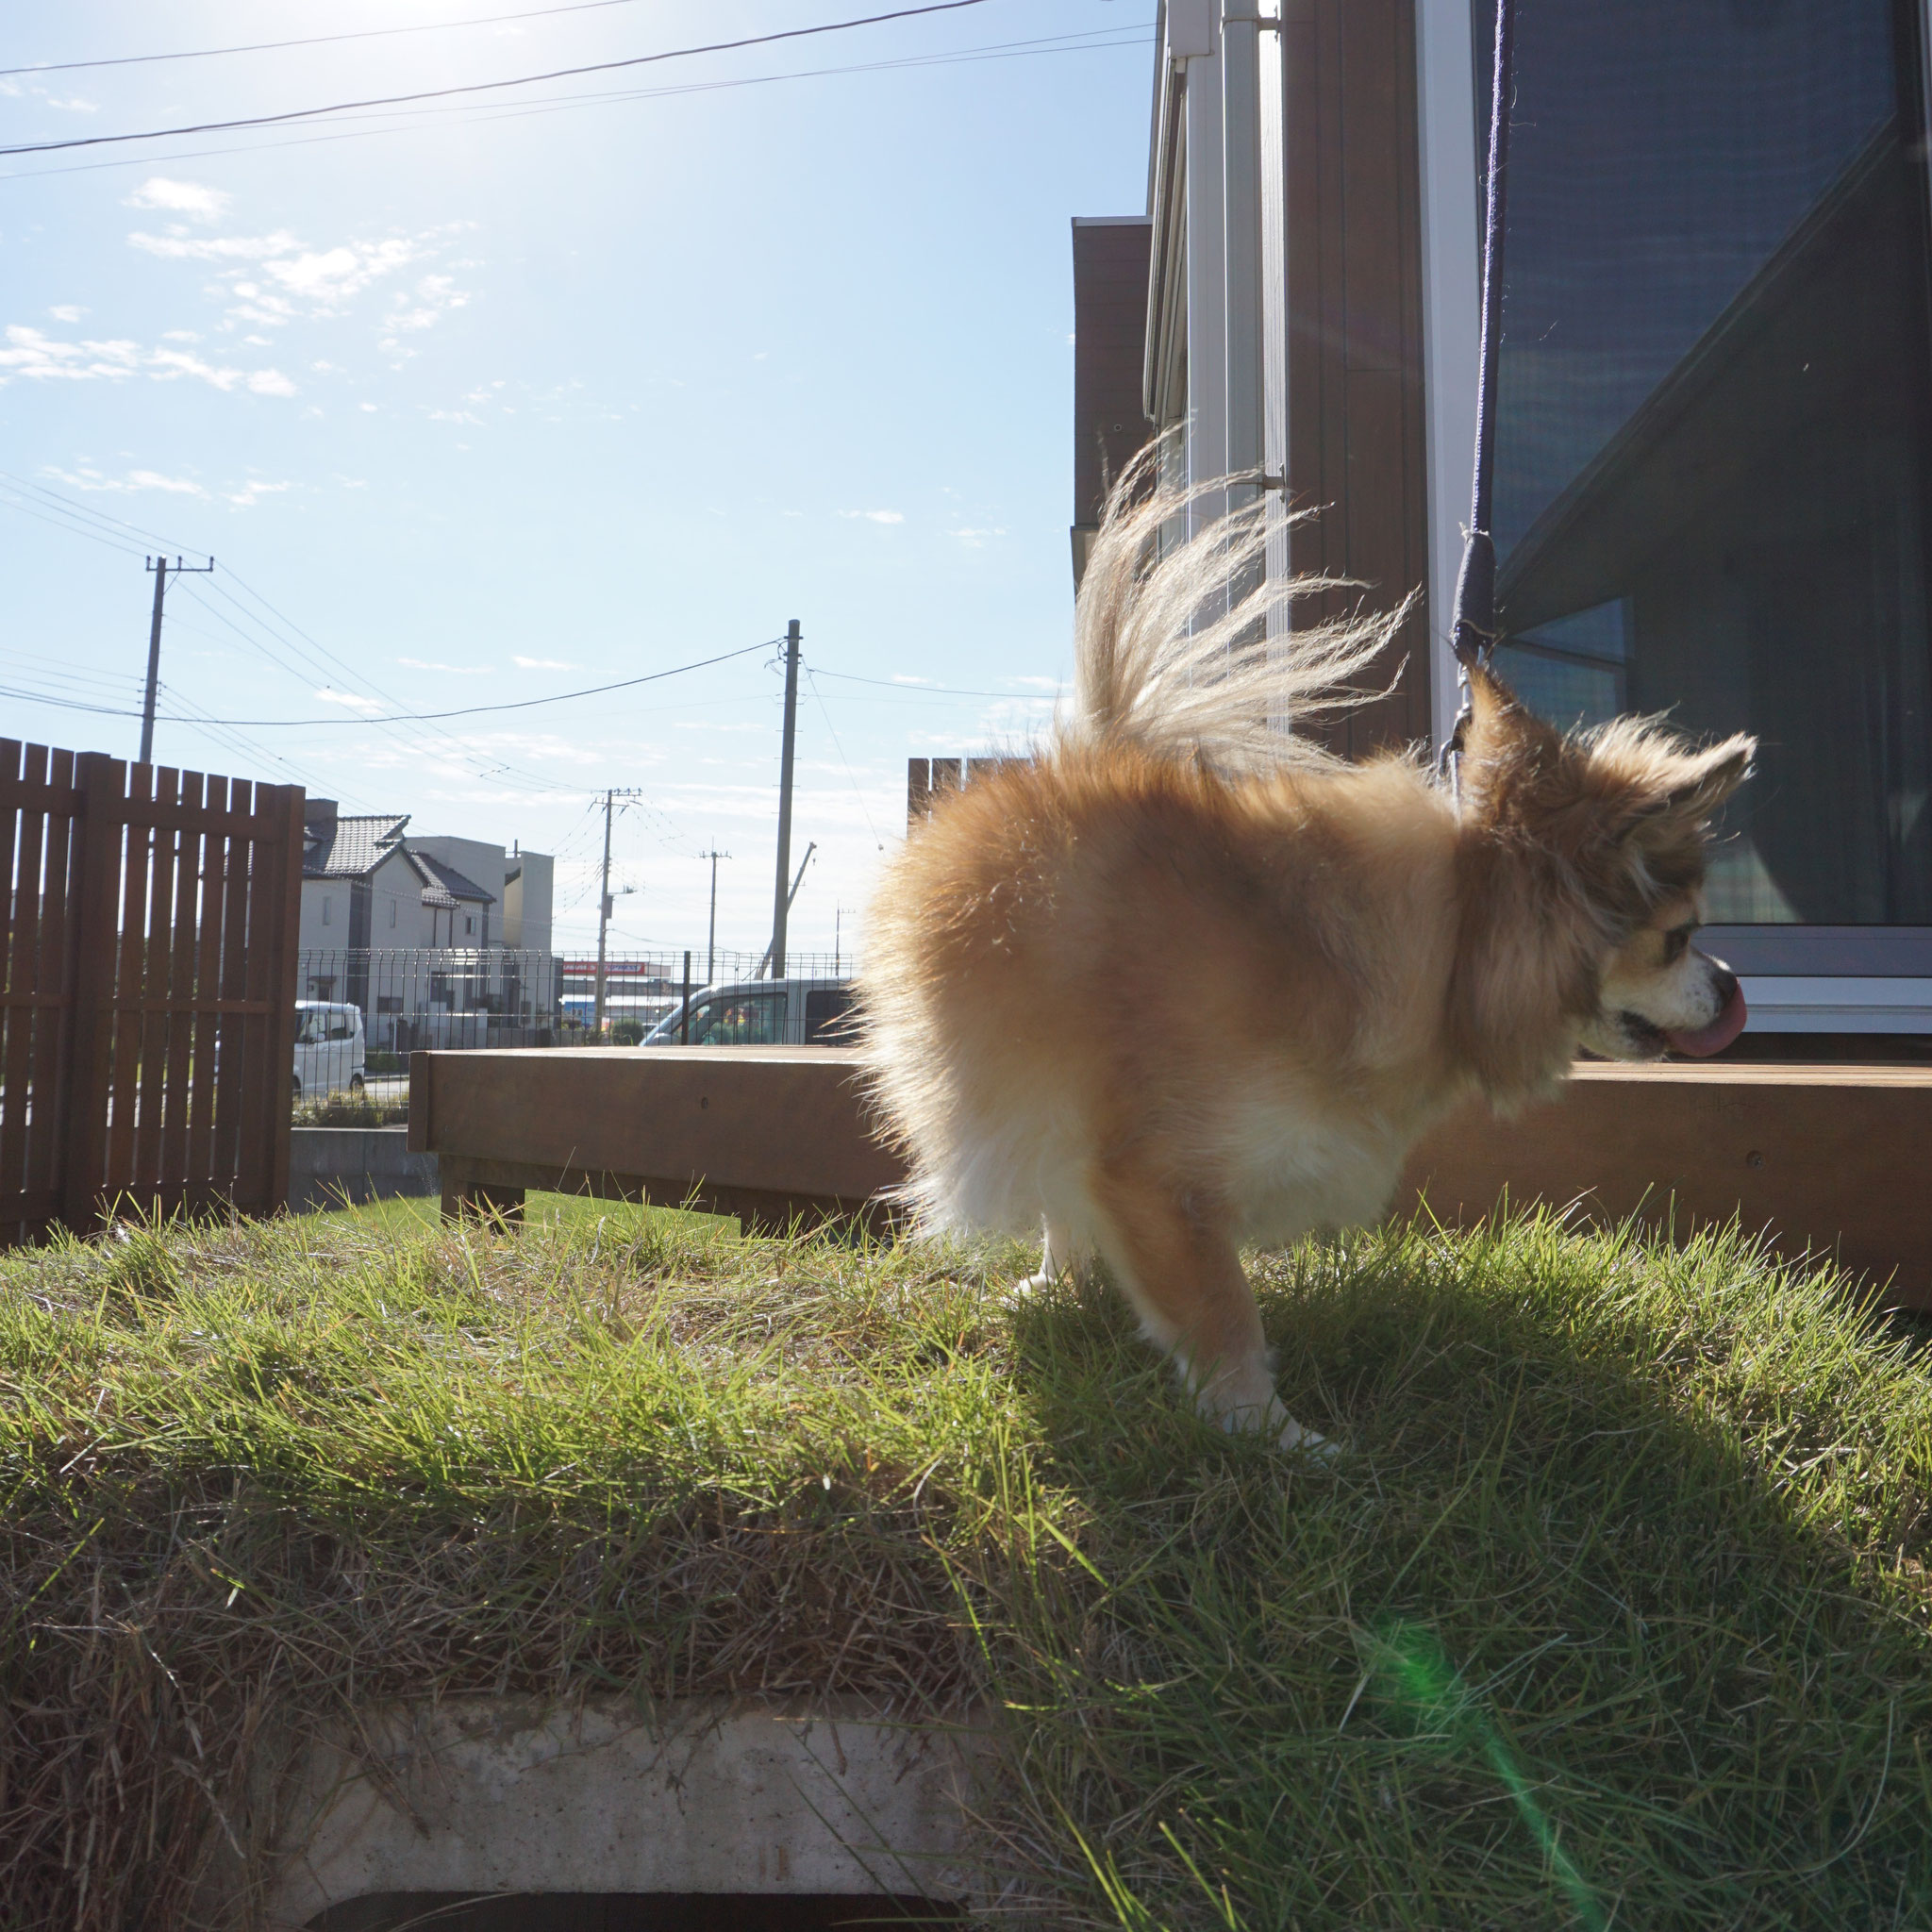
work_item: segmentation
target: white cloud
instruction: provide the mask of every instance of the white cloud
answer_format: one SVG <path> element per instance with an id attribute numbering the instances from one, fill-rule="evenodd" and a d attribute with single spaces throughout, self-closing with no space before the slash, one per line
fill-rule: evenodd
<path id="1" fill-rule="evenodd" d="M 274 368 L 250 372 L 210 363 L 184 349 L 170 347 L 146 348 L 126 340 L 61 341 L 36 328 L 16 325 L 6 327 L 0 354 L 0 386 L 13 379 L 121 379 L 144 372 L 156 380 L 174 380 L 187 375 L 225 391 L 241 389 L 261 395 L 291 396 L 297 391 L 289 378 Z"/>
<path id="2" fill-rule="evenodd" d="M 288 255 L 300 245 L 286 230 L 264 236 L 194 237 L 177 225 L 161 237 L 136 230 L 128 236 L 129 245 L 161 258 L 202 260 L 261 260 Z"/>
<path id="3" fill-rule="evenodd" d="M 333 310 L 382 276 L 407 265 L 418 254 L 417 242 L 394 236 L 372 244 L 353 243 L 320 251 L 308 250 L 286 259 L 271 259 L 266 264 L 267 273 L 287 291 L 308 301 L 316 309 Z"/>
<path id="4" fill-rule="evenodd" d="M 239 491 L 225 492 L 226 502 L 238 507 L 250 508 L 263 496 L 286 491 L 293 487 L 290 481 L 271 482 L 251 478 Z"/>
<path id="5" fill-rule="evenodd" d="M 396 663 L 408 668 L 457 675 L 493 675 L 493 666 L 459 666 L 438 661 L 423 660 L 408 657 L 396 658 Z"/>
<path id="6" fill-rule="evenodd" d="M 340 692 L 328 688 L 324 688 L 316 691 L 313 694 L 319 700 L 365 712 L 375 712 L 382 708 L 379 702 L 353 694 Z"/>
<path id="7" fill-rule="evenodd" d="M 125 198 L 125 205 L 140 208 L 183 213 L 199 220 L 212 221 L 225 212 L 233 198 L 228 193 L 199 184 L 174 180 L 164 177 L 151 177 Z"/>
<path id="8" fill-rule="evenodd" d="M 513 663 L 518 668 L 527 670 L 579 670 L 581 666 L 571 661 L 520 656 L 513 656 Z"/>
<path id="9" fill-rule="evenodd" d="M 83 308 L 74 305 L 60 305 L 49 308 L 47 312 L 52 319 L 70 325 L 78 323 L 88 311 Z"/>
<path id="10" fill-rule="evenodd" d="M 885 509 L 867 510 L 845 510 L 840 512 L 841 516 L 849 519 L 862 519 L 884 525 L 899 525 L 905 521 L 904 514 L 896 510 Z"/>
<path id="11" fill-rule="evenodd" d="M 395 338 L 404 333 L 420 331 L 433 326 L 447 311 L 467 306 L 468 293 L 457 288 L 451 275 L 433 275 L 421 277 L 412 295 L 400 297 L 382 324 L 388 335 L 380 346 L 393 353 L 402 347 Z"/>
<path id="12" fill-rule="evenodd" d="M 156 379 L 166 380 L 187 375 L 202 380 L 225 393 L 242 388 L 252 393 L 289 397 L 296 393 L 295 385 L 285 375 L 274 368 L 253 372 L 212 364 L 184 350 L 156 349 L 145 359 Z"/>
<path id="13" fill-rule="evenodd" d="M 967 547 L 981 548 L 989 539 L 1003 537 L 1008 533 L 1004 526 L 994 527 L 959 527 L 947 533 Z"/>
<path id="14" fill-rule="evenodd" d="M 151 470 L 135 470 L 121 477 L 109 477 L 84 464 L 78 471 L 71 472 L 49 466 L 41 473 L 79 491 L 127 493 L 152 491 L 203 497 L 208 492 L 198 483 L 186 477 L 172 477 Z"/>
<path id="15" fill-rule="evenodd" d="M 18 376 L 29 379 L 72 379 L 120 378 L 138 369 L 143 355 L 138 343 L 124 340 L 64 342 L 52 340 L 37 328 L 11 325 L 5 330 L 5 346 L 0 348 L 0 384 Z"/>

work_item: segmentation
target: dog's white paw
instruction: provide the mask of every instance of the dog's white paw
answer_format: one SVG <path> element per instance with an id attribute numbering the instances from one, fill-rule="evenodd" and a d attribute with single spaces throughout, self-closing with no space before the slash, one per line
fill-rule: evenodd
<path id="1" fill-rule="evenodd" d="M 1266 1436 L 1279 1451 L 1310 1457 L 1324 1462 L 1334 1460 L 1341 1453 L 1340 1445 L 1294 1421 L 1278 1399 L 1271 1394 L 1265 1403 L 1233 1404 L 1204 1402 L 1203 1407 L 1227 1434 L 1256 1433 Z"/>
<path id="2" fill-rule="evenodd" d="M 1276 1447 L 1282 1451 L 1307 1456 L 1325 1464 L 1337 1460 L 1342 1452 L 1340 1444 L 1288 1418 L 1275 1435 Z"/>

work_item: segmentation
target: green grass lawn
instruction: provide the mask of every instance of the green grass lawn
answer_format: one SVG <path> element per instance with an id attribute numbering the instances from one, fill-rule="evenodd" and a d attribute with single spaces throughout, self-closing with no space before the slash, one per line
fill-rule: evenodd
<path id="1" fill-rule="evenodd" d="M 525 1222 L 528 1226 L 556 1225 L 591 1230 L 593 1241 L 599 1224 L 609 1229 L 610 1238 L 630 1242 L 651 1226 L 687 1226 L 695 1231 L 713 1230 L 723 1239 L 737 1235 L 736 1220 L 637 1206 L 579 1195 L 532 1191 L 526 1195 Z M 438 1228 L 441 1220 L 440 1196 L 400 1197 L 319 1211 L 316 1215 L 301 1217 L 332 1227 L 353 1227 L 372 1234 L 406 1238 Z"/>
<path id="2" fill-rule="evenodd" d="M 1932 1398 L 1914 1341 L 1857 1313 L 1829 1279 L 1771 1266 L 1733 1241 L 1666 1251 L 1531 1221 L 1471 1237 L 1404 1228 L 1256 1261 L 1285 1399 L 1346 1450 L 1325 1467 L 1208 1431 L 1104 1291 L 1008 1300 L 1015 1252 L 739 1240 L 730 1224 L 572 1201 L 519 1236 L 438 1227 L 426 1202 L 0 1257 L 1 1926 L 167 1927 L 212 1831 L 260 1835 L 260 1755 L 286 1724 L 432 1692 L 863 1693 L 940 1716 L 974 1703 L 995 1721 L 1004 1776 L 988 1802 L 985 1854 L 1058 1927 L 1830 1927 L 1932 1925 L 1932 1661 L 1926 1578 Z"/>

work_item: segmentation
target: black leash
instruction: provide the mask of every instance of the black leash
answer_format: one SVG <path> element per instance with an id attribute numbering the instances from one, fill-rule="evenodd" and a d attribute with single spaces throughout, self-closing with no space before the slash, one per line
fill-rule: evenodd
<path id="1" fill-rule="evenodd" d="M 1500 342 L 1513 56 L 1514 0 L 1497 0 L 1484 240 L 1477 424 L 1474 458 L 1471 521 L 1456 590 L 1451 640 L 1457 665 L 1461 706 L 1444 754 L 1444 765 L 1455 787 L 1462 738 L 1470 716 L 1469 670 L 1487 661 L 1498 639 L 1495 601 L 1496 558 L 1491 531 L 1498 359 Z"/>

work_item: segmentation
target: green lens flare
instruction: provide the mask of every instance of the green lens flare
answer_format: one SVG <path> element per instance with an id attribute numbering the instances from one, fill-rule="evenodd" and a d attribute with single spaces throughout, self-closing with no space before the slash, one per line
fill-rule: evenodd
<path id="1" fill-rule="evenodd" d="M 1449 1749 L 1474 1749 L 1483 1757 L 1512 1798 L 1527 1828 L 1588 1932 L 1607 1932 L 1608 1922 L 1595 1893 L 1560 1845 L 1555 1829 L 1507 1744 L 1452 1668 L 1432 1632 L 1398 1620 L 1377 1632 L 1377 1668 L 1388 1700 L 1413 1712 L 1423 1726 L 1442 1738 Z"/>

